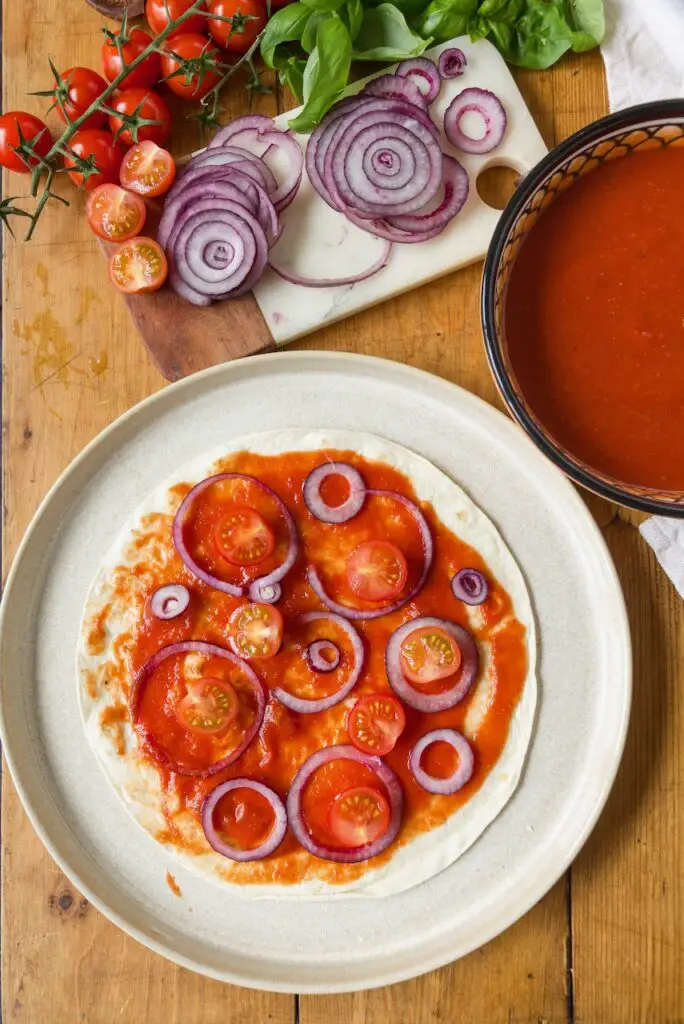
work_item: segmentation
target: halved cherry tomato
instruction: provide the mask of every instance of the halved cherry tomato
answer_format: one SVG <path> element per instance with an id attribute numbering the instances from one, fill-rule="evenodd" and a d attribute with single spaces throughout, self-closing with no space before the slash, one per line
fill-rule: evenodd
<path id="1" fill-rule="evenodd" d="M 247 506 L 236 506 L 219 520 L 214 531 L 214 541 L 220 555 L 233 565 L 244 566 L 255 565 L 261 562 L 273 551 L 275 544 L 273 530 L 259 512 Z"/>
<path id="2" fill-rule="evenodd" d="M 211 63 L 221 63 L 221 56 L 218 49 L 206 36 L 193 33 L 180 33 L 164 43 L 164 53 L 162 57 L 162 73 L 166 86 L 179 97 L 190 100 L 198 100 L 205 96 L 220 80 L 220 73 L 213 68 Z M 189 59 L 195 61 L 191 67 L 196 72 L 187 77 L 178 58 Z"/>
<path id="3" fill-rule="evenodd" d="M 175 21 L 193 5 L 194 0 L 146 0 L 145 15 L 152 31 L 157 35 L 161 33 L 168 24 L 169 16 Z M 201 13 L 190 15 L 178 28 L 177 32 L 200 32 L 204 30 L 206 23 L 206 19 Z M 204 3 L 197 10 L 205 10 Z"/>
<path id="4" fill-rule="evenodd" d="M 236 655 L 246 659 L 257 658 L 269 658 L 277 654 L 282 642 L 284 624 L 281 613 L 275 606 L 259 603 L 251 603 L 237 608 L 230 617 L 230 629 L 229 642 Z"/>
<path id="5" fill-rule="evenodd" d="M 247 51 L 265 26 L 267 21 L 265 0 L 209 0 L 209 11 L 214 17 L 208 18 L 208 29 L 212 37 L 229 52 L 242 53 Z M 223 18 L 231 19 L 224 22 Z"/>
<path id="6" fill-rule="evenodd" d="M 348 714 L 347 727 L 352 743 L 361 751 L 372 755 L 383 756 L 392 750 L 405 727 L 406 721 L 403 706 L 397 698 L 389 694 L 367 694 L 359 699 Z"/>
<path id="7" fill-rule="evenodd" d="M 122 44 L 120 54 L 116 44 L 110 37 L 106 38 L 101 51 L 104 74 L 108 81 L 113 81 L 122 71 L 124 62 L 128 65 L 143 53 L 152 42 L 152 37 L 139 27 L 127 31 L 126 39 Z M 120 85 L 121 89 L 138 87 L 149 88 L 157 83 L 161 75 L 161 58 L 158 52 L 152 52 L 124 78 Z"/>
<path id="8" fill-rule="evenodd" d="M 168 266 L 165 254 L 157 242 L 147 237 L 139 236 L 118 246 L 110 262 L 110 275 L 115 286 L 125 293 L 131 294 L 151 292 L 158 290 L 167 278 Z"/>
<path id="9" fill-rule="evenodd" d="M 427 684 L 453 675 L 459 669 L 461 662 L 461 653 L 457 643 L 445 630 L 439 627 L 424 626 L 415 630 L 408 635 L 401 645 L 401 661 L 404 674 L 409 681 L 419 684 Z"/>
<path id="10" fill-rule="evenodd" d="M 347 575 L 350 586 L 356 595 L 363 599 L 371 601 L 386 601 L 398 596 L 404 587 L 407 577 L 407 562 L 401 550 L 391 543 L 384 541 L 367 541 L 357 546 L 348 558 Z"/>
<path id="11" fill-rule="evenodd" d="M 86 206 L 86 213 L 89 225 L 95 234 L 106 241 L 123 242 L 139 234 L 145 222 L 146 208 L 141 198 L 112 183 L 107 183 L 99 186 L 90 193 Z"/>
<path id="12" fill-rule="evenodd" d="M 97 172 L 89 175 L 84 183 L 82 172 L 69 170 L 69 176 L 76 185 L 82 186 L 88 191 L 92 191 L 100 185 L 109 182 L 118 182 L 120 168 L 124 153 L 124 147 L 114 141 L 110 132 L 98 129 L 78 130 L 73 136 L 68 147 L 76 156 L 86 159 L 92 157 L 97 168 Z M 68 169 L 76 166 L 75 161 L 67 155 L 64 160 L 64 166 Z"/>
<path id="13" fill-rule="evenodd" d="M 21 145 L 21 138 L 26 142 L 33 142 L 33 150 L 37 155 L 28 157 L 28 163 L 34 167 L 38 162 L 37 156 L 45 157 L 52 146 L 52 140 L 49 130 L 42 120 L 27 112 L 19 111 L 5 113 L 0 118 L 0 164 L 8 169 L 20 172 L 28 172 L 27 160 L 14 150 Z"/>
<path id="14" fill-rule="evenodd" d="M 84 67 L 72 67 L 61 74 L 61 82 L 55 82 L 55 98 L 60 97 L 62 101 L 56 103 L 56 112 L 63 122 L 77 120 L 86 110 L 107 88 L 107 82 L 94 70 Z M 88 116 L 82 127 L 86 129 L 94 129 L 103 127 L 107 121 L 107 114 L 100 110 L 96 110 Z"/>
<path id="15" fill-rule="evenodd" d="M 163 149 L 150 140 L 146 140 L 131 147 L 127 152 L 123 160 L 120 171 L 120 180 L 123 187 L 142 196 L 155 197 L 167 192 L 175 179 L 176 169 L 175 161 L 169 152 Z"/>
<path id="16" fill-rule="evenodd" d="M 110 115 L 109 120 L 110 129 L 114 135 L 119 132 L 118 138 L 128 147 L 139 141 L 150 140 L 161 146 L 167 141 L 171 132 L 171 113 L 165 101 L 156 93 L 146 88 L 128 88 L 118 93 L 112 98 L 111 105 L 112 109 L 125 116 L 139 115 L 139 117 L 155 123 L 138 126 L 136 133 L 131 127 L 123 128 L 124 118 Z"/>
<path id="17" fill-rule="evenodd" d="M 201 735 L 216 734 L 226 729 L 236 718 L 238 711 L 238 697 L 232 685 L 225 681 L 212 678 L 204 678 L 190 686 L 186 695 L 179 703 L 176 713 L 177 719 L 184 728 Z"/>
<path id="18" fill-rule="evenodd" d="M 360 786 L 345 791 L 338 795 L 331 806 L 328 818 L 328 827 L 335 838 L 343 847 L 351 849 L 373 842 L 381 837 L 386 832 L 390 822 L 390 807 L 388 801 L 380 791 L 370 787 Z"/>

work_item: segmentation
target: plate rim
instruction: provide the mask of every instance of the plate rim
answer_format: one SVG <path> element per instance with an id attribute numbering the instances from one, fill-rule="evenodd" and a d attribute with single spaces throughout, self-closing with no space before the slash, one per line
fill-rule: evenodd
<path id="1" fill-rule="evenodd" d="M 120 415 L 100 431 L 62 470 L 37 507 L 14 554 L 0 604 L 0 650 L 4 649 L 7 612 L 23 558 L 54 498 L 92 453 L 135 417 L 143 416 L 156 405 L 172 401 L 174 395 L 226 374 L 227 378 L 245 366 L 254 368 L 256 377 L 264 366 L 315 361 L 332 365 L 392 367 L 394 373 L 456 393 L 460 402 L 475 406 L 505 431 L 513 432 L 555 474 L 559 489 L 565 491 L 564 500 L 574 505 L 605 555 L 605 569 L 615 593 L 615 630 L 620 632 L 624 659 L 623 702 L 612 749 L 612 758 L 579 830 L 563 856 L 536 875 L 534 884 L 481 935 L 456 956 L 441 950 L 424 957 L 419 969 L 387 969 L 360 988 L 341 979 L 335 983 L 298 984 L 274 979 L 267 984 L 230 969 L 216 970 L 173 949 L 130 922 L 86 884 L 57 849 L 43 825 L 23 781 L 8 738 L 3 704 L 0 698 L 0 738 L 13 783 L 24 810 L 40 840 L 60 869 L 99 911 L 116 926 L 154 952 L 183 967 L 213 979 L 253 989 L 288 994 L 326 994 L 362 991 L 405 981 L 440 968 L 486 944 L 514 924 L 542 899 L 564 874 L 589 837 L 607 801 L 621 763 L 630 715 L 633 683 L 631 635 L 623 591 L 615 565 L 601 531 L 577 490 L 561 470 L 542 454 L 512 419 L 483 399 L 450 380 L 392 359 L 355 353 L 311 349 L 248 356 L 205 369 L 159 389 Z"/>

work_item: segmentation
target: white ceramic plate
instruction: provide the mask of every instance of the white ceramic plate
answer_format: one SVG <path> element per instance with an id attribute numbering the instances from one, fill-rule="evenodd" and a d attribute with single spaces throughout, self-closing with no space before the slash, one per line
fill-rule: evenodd
<path id="1" fill-rule="evenodd" d="M 73 463 L 47 496 L 20 548 L 7 584 L 0 621 L 2 738 L 14 780 L 36 830 L 61 868 L 98 908 L 131 935 L 180 964 L 219 979 L 274 990 L 308 992 L 356 990 L 406 979 L 451 961 L 489 940 L 522 915 L 551 887 L 584 843 L 606 799 L 620 760 L 628 720 L 631 686 L 630 641 L 623 600 L 612 562 L 598 530 L 574 488 L 511 422 L 474 396 L 438 378 L 392 362 L 342 354 L 297 352 L 250 358 L 194 375 L 145 401 L 104 431 Z M 237 434 L 287 427 L 350 428 L 379 433 L 426 456 L 462 485 L 498 526 L 526 576 L 538 619 L 540 636 L 539 711 L 526 769 L 519 789 L 498 819 L 459 861 L 436 878 L 399 896 L 258 901 L 233 896 L 181 868 L 130 818 L 98 766 L 85 739 L 77 701 L 74 660 L 79 621 L 88 586 L 111 539 L 142 498 L 166 478 L 173 467 Z M 173 895 L 164 879 L 170 868 L 184 896 Z"/>

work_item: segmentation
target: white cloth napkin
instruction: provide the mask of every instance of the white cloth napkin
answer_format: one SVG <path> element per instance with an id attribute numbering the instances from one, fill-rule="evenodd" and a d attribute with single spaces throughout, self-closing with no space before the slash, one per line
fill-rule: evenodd
<path id="1" fill-rule="evenodd" d="M 605 0 L 607 32 L 602 49 L 606 70 L 611 110 L 659 98 L 684 97 L 684 0 Z M 680 594 L 684 597 L 684 521 L 655 515 L 640 526 L 641 534 L 654 551 L 659 562 Z"/>

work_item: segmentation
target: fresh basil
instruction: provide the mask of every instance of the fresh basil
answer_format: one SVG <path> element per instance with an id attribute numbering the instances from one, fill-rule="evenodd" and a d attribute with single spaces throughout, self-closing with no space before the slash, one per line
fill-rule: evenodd
<path id="1" fill-rule="evenodd" d="M 431 41 L 420 36 L 409 27 L 403 14 L 392 3 L 382 3 L 378 7 L 366 9 L 359 33 L 354 44 L 353 59 L 365 61 L 396 61 L 420 55 L 427 47 Z"/>
<path id="2" fill-rule="evenodd" d="M 352 43 L 348 29 L 339 16 L 335 14 L 319 22 L 316 39 L 316 45 L 309 58 L 303 78 L 304 107 L 297 116 L 289 121 L 289 127 L 298 132 L 310 132 L 340 95 L 347 84 L 351 65 Z"/>
<path id="3" fill-rule="evenodd" d="M 304 101 L 303 90 L 303 79 L 307 61 L 291 55 L 284 63 L 279 72 L 279 76 L 280 82 L 290 88 L 300 105 Z"/>
<path id="4" fill-rule="evenodd" d="M 356 39 L 360 31 L 363 19 L 363 7 L 362 0 L 347 0 L 345 7 L 341 9 L 340 15 L 347 26 L 352 42 Z M 417 0 L 421 5 L 425 0 Z"/>
<path id="5" fill-rule="evenodd" d="M 318 27 L 320 22 L 330 17 L 330 13 L 319 10 L 313 11 L 304 28 L 301 39 L 301 45 L 307 54 L 311 54 L 316 46 Z"/>
<path id="6" fill-rule="evenodd" d="M 478 5 L 477 0 L 431 0 L 424 11 L 418 25 L 421 35 L 425 37 L 431 37 L 434 42 L 445 42 L 468 32 Z"/>
<path id="7" fill-rule="evenodd" d="M 489 37 L 509 63 L 536 69 L 545 69 L 554 64 L 570 49 L 580 52 L 594 48 L 602 41 L 605 31 L 603 0 L 484 0 L 478 7 L 477 17 L 469 28 L 472 38 Z"/>
<path id="8" fill-rule="evenodd" d="M 271 68 L 276 67 L 276 53 L 279 46 L 286 43 L 299 41 L 306 25 L 313 12 L 312 8 L 300 2 L 295 2 L 276 12 L 267 24 L 261 43 L 261 54 L 264 61 Z"/>

